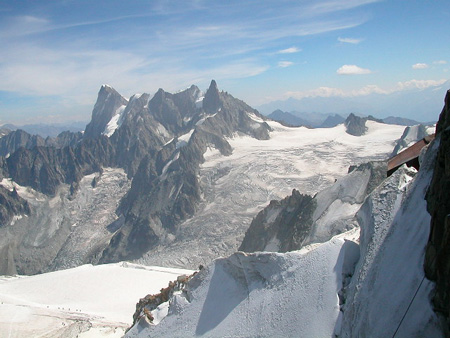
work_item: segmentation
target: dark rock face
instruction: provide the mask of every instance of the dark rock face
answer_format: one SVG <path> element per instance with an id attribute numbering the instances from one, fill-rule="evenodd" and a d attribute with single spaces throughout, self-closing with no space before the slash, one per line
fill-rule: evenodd
<path id="1" fill-rule="evenodd" d="M 0 186 L 0 227 L 10 223 L 14 215 L 30 215 L 30 208 L 27 202 L 19 196 L 16 190 L 10 191 L 6 189 L 2 186 Z"/>
<path id="2" fill-rule="evenodd" d="M 31 135 L 24 131 L 19 129 L 10 133 L 4 137 L 0 138 L 0 156 L 4 157 L 15 152 L 18 148 L 25 148 L 30 149 L 34 147 L 41 146 L 45 146 L 45 140 L 41 136 L 35 135 Z"/>
<path id="3" fill-rule="evenodd" d="M 425 258 L 425 271 L 428 278 L 436 282 L 435 295 L 433 299 L 436 311 L 442 314 L 446 319 L 450 330 L 450 215 L 450 131 L 448 127 L 450 126 L 450 91 L 448 91 L 445 100 L 445 105 L 440 115 L 436 130 L 437 139 L 440 143 L 434 170 L 433 178 L 427 193 L 427 207 L 429 212 L 432 217 L 431 222 L 431 232 Z"/>
<path id="4" fill-rule="evenodd" d="M 351 135 L 356 136 L 360 136 L 364 135 L 367 130 L 367 128 L 365 124 L 367 120 L 366 118 L 362 118 L 357 116 L 352 113 L 346 118 L 345 122 L 346 132 Z"/>
<path id="5" fill-rule="evenodd" d="M 313 213 L 316 207 L 315 201 L 312 196 L 300 194 L 295 188 L 291 195 L 280 201 L 272 200 L 269 205 L 260 212 L 252 222 L 239 249 L 246 252 L 267 251 L 285 252 L 295 250 L 300 248 L 303 241 L 311 229 L 313 221 Z"/>
<path id="6" fill-rule="evenodd" d="M 102 137 L 95 140 L 91 139 L 78 144 L 77 148 L 67 147 L 59 149 L 51 147 L 37 147 L 30 149 L 20 148 L 5 160 L 3 162 L 3 175 L 11 178 L 20 185 L 29 186 L 48 195 L 54 195 L 59 185 L 63 183 L 72 184 L 76 184 L 84 175 L 101 170 L 102 166 L 110 164 L 111 154 L 114 152 L 107 138 Z"/>
<path id="7" fill-rule="evenodd" d="M 61 133 L 55 138 L 49 138 L 51 137 L 46 138 L 45 143 L 46 146 L 51 146 L 57 148 L 63 148 L 69 146 L 74 147 L 79 142 L 83 139 L 83 133 L 81 132 L 76 132 L 76 133 L 68 131 L 65 131 Z"/>
<path id="8" fill-rule="evenodd" d="M 48 137 L 45 139 L 38 135 L 32 135 L 20 129 L 17 130 L 13 131 L 0 138 L 0 156 L 4 157 L 13 153 L 20 148 L 32 149 L 36 147 L 42 147 L 44 146 L 49 147 L 62 148 L 68 146 L 73 146 L 82 139 L 82 132 L 74 133 L 67 131 L 60 134 L 55 138 Z"/>

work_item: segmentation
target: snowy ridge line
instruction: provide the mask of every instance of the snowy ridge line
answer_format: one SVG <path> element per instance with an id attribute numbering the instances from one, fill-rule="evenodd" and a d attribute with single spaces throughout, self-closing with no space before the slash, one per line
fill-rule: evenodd
<path id="1" fill-rule="evenodd" d="M 200 335 L 208 337 L 229 336 L 260 336 L 264 337 L 281 336 L 323 337 L 330 336 L 335 332 L 334 324 L 339 315 L 338 292 L 342 287 L 342 274 L 346 274 L 357 257 L 354 243 L 345 239 L 355 238 L 355 232 L 351 231 L 347 234 L 342 234 L 308 252 L 270 253 L 261 253 L 246 254 L 239 251 L 227 258 L 218 259 L 201 271 L 187 284 L 187 302 L 175 295 L 169 304 L 168 315 L 157 326 L 147 326 L 141 321 L 128 331 L 126 337 L 136 337 L 159 336 L 163 337 Z M 308 314 L 308 321 L 298 321 L 299 309 Z M 314 270 L 304 269 L 312 264 L 318 264 Z M 271 325 L 276 318 L 277 326 Z"/>

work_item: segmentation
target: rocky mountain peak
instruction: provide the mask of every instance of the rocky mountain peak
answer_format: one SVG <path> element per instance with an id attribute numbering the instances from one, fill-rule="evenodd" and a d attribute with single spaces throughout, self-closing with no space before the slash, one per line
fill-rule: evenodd
<path id="1" fill-rule="evenodd" d="M 215 80 L 212 80 L 203 100 L 203 107 L 207 113 L 213 113 L 217 111 L 221 106 L 220 94 L 218 88 L 217 84 Z"/>
<path id="2" fill-rule="evenodd" d="M 128 103 L 128 100 L 121 95 L 113 88 L 108 85 L 102 85 L 99 91 L 97 100 L 93 110 L 92 115 L 91 121 L 86 127 L 85 131 L 84 136 L 88 138 L 94 138 L 100 136 L 111 119 L 115 114 L 118 108 Z"/>
<path id="3" fill-rule="evenodd" d="M 366 123 L 367 119 L 359 117 L 351 113 L 347 118 L 344 123 L 346 128 L 346 132 L 351 135 L 356 136 L 360 136 L 364 135 L 367 130 Z"/>

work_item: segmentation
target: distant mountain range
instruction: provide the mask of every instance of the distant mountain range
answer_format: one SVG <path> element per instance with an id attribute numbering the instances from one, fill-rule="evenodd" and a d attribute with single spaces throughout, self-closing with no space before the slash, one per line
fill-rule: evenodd
<path id="1" fill-rule="evenodd" d="M 285 125 L 294 127 L 303 126 L 313 128 L 331 128 L 345 122 L 346 118 L 338 114 L 307 113 L 302 113 L 297 111 L 287 112 L 278 109 L 266 116 L 273 120 L 281 123 Z M 383 119 L 375 119 L 379 122 L 396 125 L 411 126 L 420 124 L 422 123 L 411 119 L 390 116 Z M 356 115 L 354 116 L 361 115 L 352 113 L 348 115 Z M 432 124 L 431 122 L 421 124 Z"/>
<path id="2" fill-rule="evenodd" d="M 443 98 L 448 88 L 450 88 L 450 81 L 447 81 L 439 86 L 433 86 L 423 89 L 417 88 L 394 92 L 389 94 L 378 94 L 374 93 L 369 95 L 349 97 L 336 96 L 324 97 L 305 97 L 301 99 L 289 98 L 285 100 L 274 101 L 257 107 L 258 111 L 267 116 L 278 109 L 284 112 L 291 112 L 292 114 L 303 118 L 303 114 L 318 113 L 328 115 L 333 115 L 338 114 L 342 116 L 347 116 L 351 113 L 365 116 L 372 115 L 378 118 L 384 118 L 388 116 L 396 116 L 417 121 L 437 121 L 439 112 L 443 109 Z M 302 115 L 292 113 L 301 111 Z"/>
<path id="3" fill-rule="evenodd" d="M 345 118 L 337 114 L 306 113 L 301 113 L 296 111 L 288 112 L 284 112 L 278 109 L 267 116 L 271 119 L 289 126 L 295 126 L 293 127 L 304 126 L 314 128 L 323 127 L 328 128 L 333 127 L 345 121 Z"/>
<path id="4" fill-rule="evenodd" d="M 35 124 L 23 125 L 19 126 L 12 124 L 5 124 L 0 127 L 0 133 L 4 134 L 7 130 L 14 131 L 20 129 L 32 135 L 38 135 L 44 138 L 49 137 L 57 137 L 61 133 L 66 131 L 75 132 L 79 132 L 84 131 L 87 122 L 79 122 L 75 122 L 62 124 Z"/>

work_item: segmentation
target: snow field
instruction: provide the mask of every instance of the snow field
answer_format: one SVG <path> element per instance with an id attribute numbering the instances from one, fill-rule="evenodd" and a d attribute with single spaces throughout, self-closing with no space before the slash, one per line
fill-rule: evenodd
<path id="1" fill-rule="evenodd" d="M 335 324 L 339 315 L 339 302 L 338 293 L 342 286 L 343 276 L 351 271 L 359 256 L 358 246 L 341 235 L 309 251 L 282 254 L 274 253 L 264 253 L 246 254 L 239 252 L 227 258 L 215 260 L 210 266 L 199 272 L 189 284 L 187 298 L 176 296 L 169 307 L 168 314 L 159 325 L 149 327 L 141 331 L 142 327 L 136 326 L 128 333 L 127 337 L 176 337 L 187 336 L 222 337 L 331 337 L 335 330 Z M 347 236 L 354 238 L 354 230 Z"/>
<path id="2" fill-rule="evenodd" d="M 347 134 L 343 125 L 327 129 L 290 128 L 268 121 L 273 130 L 269 140 L 258 140 L 248 136 L 236 136 L 228 140 L 234 150 L 230 156 L 222 156 L 218 150 L 210 149 L 204 154 L 205 162 L 202 164 L 199 177 L 203 192 L 203 199 L 195 216 L 180 224 L 176 240 L 152 251 L 135 261 L 140 264 L 197 268 L 199 264 L 208 264 L 213 258 L 230 255 L 237 250 L 252 220 L 271 200 L 282 199 L 290 194 L 294 188 L 303 193 L 314 194 L 333 184 L 335 180 L 345 175 L 350 165 L 363 163 L 372 160 L 386 160 L 394 147 L 396 140 L 403 134 L 404 126 L 379 124 L 371 121 L 367 122 L 368 130 L 365 136 L 357 137 Z M 333 220 L 337 215 L 330 212 L 327 220 Z M 354 211 L 354 206 L 345 205 L 349 213 Z M 184 255 L 189 251 L 189 256 Z"/>
<path id="3" fill-rule="evenodd" d="M 120 328 L 120 336 L 131 323 L 136 304 L 141 298 L 150 293 L 157 293 L 172 280 L 176 280 L 177 276 L 184 274 L 192 274 L 190 270 L 164 268 L 158 267 L 146 267 L 128 263 L 118 263 L 97 266 L 85 265 L 75 268 L 31 276 L 5 277 L 0 279 L 0 336 L 25 337 L 50 334 L 56 328 L 67 328 L 75 322 L 80 321 L 93 328 L 93 332 L 110 336 L 116 334 L 113 328 Z M 80 337 L 90 337 L 86 335 Z"/>

